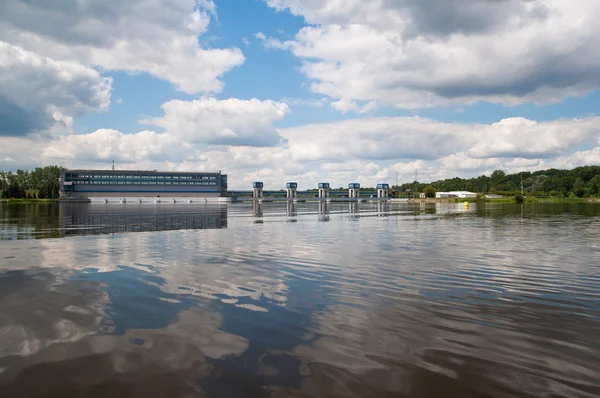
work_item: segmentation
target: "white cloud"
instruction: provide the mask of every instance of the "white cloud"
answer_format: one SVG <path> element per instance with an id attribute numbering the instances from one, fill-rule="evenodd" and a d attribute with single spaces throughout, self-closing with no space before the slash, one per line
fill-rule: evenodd
<path id="1" fill-rule="evenodd" d="M 114 160 L 120 163 L 133 163 L 147 160 L 151 161 L 182 160 L 191 155 L 187 151 L 191 148 L 189 144 L 179 142 L 173 137 L 167 134 L 158 134 L 152 131 L 144 131 L 134 134 L 124 134 L 118 131 L 110 129 L 99 129 L 89 134 L 71 135 L 57 138 L 45 148 L 41 155 L 47 158 L 66 161 L 85 159 L 90 162 L 110 162 Z"/>
<path id="2" fill-rule="evenodd" d="M 600 146 L 589 150 L 578 151 L 569 156 L 557 158 L 553 163 L 553 167 L 562 168 L 568 169 L 588 165 L 600 165 Z"/>
<path id="3" fill-rule="evenodd" d="M 281 137 L 273 126 L 274 123 L 282 119 L 289 109 L 287 104 L 268 100 L 262 101 L 256 99 L 244 100 L 233 98 L 225 100 L 217 100 L 213 98 L 206 98 L 198 100 L 190 101 L 172 100 L 162 105 L 164 116 L 146 121 L 146 123 L 163 127 L 173 136 L 188 142 L 215 145 L 250 146 L 275 146 L 281 143 Z"/>
<path id="4" fill-rule="evenodd" d="M 221 170 L 229 175 L 231 189 L 247 189 L 252 181 L 261 180 L 272 189 L 283 188 L 286 181 L 297 181 L 302 188 L 312 187 L 320 181 L 327 181 L 338 187 L 356 181 L 368 187 L 382 182 L 395 183 L 397 173 L 399 183 L 413 181 L 417 169 L 419 181 L 430 181 L 458 176 L 467 177 L 502 169 L 508 172 L 543 169 L 552 167 L 569 168 L 587 164 L 600 164 L 600 153 L 597 130 L 600 126 L 600 118 L 561 120 L 535 123 L 520 119 L 508 119 L 489 125 L 444 123 L 418 117 L 362 118 L 331 123 L 313 124 L 275 130 L 273 124 L 287 112 L 287 105 L 277 102 L 203 99 L 198 101 L 165 103 L 165 116 L 155 121 L 164 127 L 164 132 L 145 131 L 134 134 L 125 134 L 116 130 L 102 129 L 89 134 L 69 135 L 44 141 L 31 138 L 0 137 L 0 160 L 12 156 L 15 160 L 10 167 L 29 167 L 44 164 L 61 164 L 68 167 L 106 167 L 106 163 L 115 160 L 118 168 L 174 170 Z M 255 146 L 266 143 L 262 132 L 273 130 L 279 144 L 272 146 Z M 222 132 L 236 133 L 238 147 L 220 145 L 220 141 L 233 139 Z M 558 149 L 553 143 L 553 131 L 563 131 L 564 143 Z M 480 153 L 481 143 L 491 141 L 493 150 Z"/>
<path id="5" fill-rule="evenodd" d="M 11 135 L 16 136 L 45 131 L 70 132 L 74 117 L 82 115 L 87 112 L 107 110 L 110 103 L 111 79 L 102 77 L 97 71 L 72 62 L 58 61 L 32 53 L 0 41 L 0 120 L 0 135 Z"/>
<path id="6" fill-rule="evenodd" d="M 441 166 L 450 171 L 458 172 L 463 171 L 480 172 L 500 167 L 502 163 L 501 159 L 497 158 L 473 158 L 469 156 L 464 152 L 458 152 L 460 153 L 451 154 L 437 160 Z"/>
<path id="7" fill-rule="evenodd" d="M 416 117 L 392 117 L 388 118 L 374 118 L 354 119 L 338 122 L 306 125 L 280 130 L 280 134 L 287 139 L 288 146 L 299 160 L 327 160 L 342 161 L 353 158 L 367 160 L 413 159 L 435 159 L 446 154 L 456 152 L 456 147 L 465 147 L 465 142 L 473 130 L 473 126 L 438 122 L 428 119 Z"/>
<path id="8" fill-rule="evenodd" d="M 84 2 L 33 2 L 21 0 L 6 0 L 0 3 L 0 39 L 42 55 L 61 60 L 68 60 L 108 70 L 123 70 L 135 73 L 145 72 L 173 83 L 178 89 L 187 93 L 208 92 L 218 92 L 223 88 L 220 78 L 225 72 L 243 63 L 244 57 L 238 48 L 216 49 L 199 47 L 198 36 L 204 33 L 216 11 L 214 3 L 208 0 L 197 1 L 191 0 L 88 0 Z"/>
<path id="9" fill-rule="evenodd" d="M 338 101 L 330 103 L 331 107 L 339 111 L 340 113 L 345 114 L 349 112 L 353 112 L 362 114 L 369 113 L 377 109 L 377 104 L 375 101 L 371 101 L 362 106 L 356 101 L 352 101 L 345 99 L 343 99 Z"/>
<path id="10" fill-rule="evenodd" d="M 568 96 L 585 94 L 600 87 L 600 56 L 596 48 L 596 39 L 600 33 L 600 26 L 596 22 L 600 15 L 600 4 L 595 0 L 582 0 L 575 2 L 564 0 L 532 1 L 514 0 L 497 1 L 477 0 L 350 0 L 342 2 L 335 0 L 266 0 L 267 4 L 279 10 L 288 10 L 305 18 L 310 25 L 300 30 L 293 40 L 283 41 L 264 37 L 265 46 L 287 49 L 303 61 L 302 72 L 312 80 L 311 91 L 346 101 L 367 101 L 374 100 L 404 108 L 419 108 L 473 103 L 481 100 L 512 105 L 528 101 L 540 103 L 556 102 Z"/>
<path id="11" fill-rule="evenodd" d="M 261 32 L 258 32 L 253 35 L 258 39 L 262 41 L 267 39 L 265 34 Z"/>
<path id="12" fill-rule="evenodd" d="M 282 98 L 281 101 L 292 107 L 298 106 L 313 107 L 321 107 L 326 104 L 328 100 L 325 97 L 320 99 L 312 99 L 290 98 Z"/>
<path id="13" fill-rule="evenodd" d="M 330 103 L 330 106 L 343 114 L 345 114 L 351 111 L 353 112 L 357 112 L 361 109 L 356 101 L 340 100 Z"/>
<path id="14" fill-rule="evenodd" d="M 523 118 L 514 118 L 506 119 L 488 126 L 481 126 L 476 133 L 478 140 L 469 150 L 469 156 L 481 158 L 498 157 L 512 157 L 535 158 L 553 157 L 566 153 L 571 149 L 586 144 L 595 143 L 600 135 L 600 117 L 569 120 L 557 120 L 549 122 L 537 122 Z"/>
<path id="15" fill-rule="evenodd" d="M 373 111 L 377 109 L 377 103 L 374 101 L 370 101 L 364 106 L 360 109 L 359 113 L 363 114 L 372 112 Z"/>

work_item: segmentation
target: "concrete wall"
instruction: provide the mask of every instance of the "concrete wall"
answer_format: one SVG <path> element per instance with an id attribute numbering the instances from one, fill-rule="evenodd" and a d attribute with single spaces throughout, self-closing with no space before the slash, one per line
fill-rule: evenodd
<path id="1" fill-rule="evenodd" d="M 73 197 L 96 198 L 104 198 L 102 197 L 111 198 L 136 197 L 158 198 L 160 195 L 160 198 L 186 198 L 195 197 L 199 198 L 212 197 L 220 197 L 220 193 L 180 193 L 158 192 L 138 193 L 116 192 L 103 192 L 91 193 L 88 192 L 84 193 L 75 193 L 72 195 Z"/>
<path id="2" fill-rule="evenodd" d="M 222 196 L 218 186 L 207 187 L 179 185 L 175 186 L 159 185 L 126 185 L 122 184 L 116 185 L 110 185 L 74 184 L 72 192 L 67 196 L 88 198 L 97 197 L 185 197 L 217 197 Z"/>

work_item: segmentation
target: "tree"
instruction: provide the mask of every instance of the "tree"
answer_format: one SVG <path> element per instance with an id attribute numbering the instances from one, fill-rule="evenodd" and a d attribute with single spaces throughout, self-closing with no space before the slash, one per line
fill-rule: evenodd
<path id="1" fill-rule="evenodd" d="M 26 197 L 26 193 L 24 188 L 19 184 L 17 179 L 13 179 L 10 183 L 7 190 L 7 194 L 9 198 L 24 198 Z"/>
<path id="2" fill-rule="evenodd" d="M 63 168 L 59 166 L 48 166 L 42 168 L 38 167 L 30 173 L 30 177 L 32 188 L 38 190 L 40 198 L 49 198 L 58 197 L 60 192 L 60 176 Z"/>
<path id="3" fill-rule="evenodd" d="M 501 170 L 495 170 L 491 175 L 491 179 L 494 181 L 503 181 L 506 176 L 505 172 Z"/>
<path id="4" fill-rule="evenodd" d="M 520 194 L 516 194 L 515 197 L 515 202 L 518 203 L 523 203 L 524 199 L 522 195 Z"/>
<path id="5" fill-rule="evenodd" d="M 589 188 L 592 195 L 596 195 L 600 194 L 600 174 L 598 174 L 588 181 Z"/>
<path id="6" fill-rule="evenodd" d="M 435 188 L 433 186 L 429 185 L 430 186 L 426 186 L 423 190 L 423 192 L 427 198 L 435 198 L 436 192 Z"/>
<path id="7" fill-rule="evenodd" d="M 583 197 L 585 193 L 585 184 L 582 178 L 581 177 L 577 177 L 575 181 L 573 186 L 573 190 L 574 194 L 578 197 Z"/>

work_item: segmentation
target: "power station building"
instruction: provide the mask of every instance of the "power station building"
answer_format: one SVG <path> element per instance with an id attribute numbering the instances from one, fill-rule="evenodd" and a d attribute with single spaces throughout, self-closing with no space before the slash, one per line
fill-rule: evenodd
<path id="1" fill-rule="evenodd" d="M 61 196 L 66 197 L 91 199 L 96 198 L 177 198 L 217 198 L 227 196 L 227 175 L 221 173 L 181 172 L 170 172 L 119 170 L 67 170 L 62 171 L 61 178 Z"/>

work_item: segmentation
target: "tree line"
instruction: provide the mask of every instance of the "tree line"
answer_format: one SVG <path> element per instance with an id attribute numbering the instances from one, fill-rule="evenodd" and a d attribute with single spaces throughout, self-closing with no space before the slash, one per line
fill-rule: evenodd
<path id="1" fill-rule="evenodd" d="M 35 199 L 58 198 L 60 193 L 60 178 L 63 168 L 59 166 L 48 166 L 46 167 L 38 167 L 33 170 L 17 170 L 16 172 L 8 171 L 9 172 L 0 171 L 0 187 L 2 198 L 30 198 Z"/>
<path id="2" fill-rule="evenodd" d="M 484 194 L 516 195 L 521 193 L 521 179 L 523 186 L 523 190 L 526 195 L 535 196 L 568 197 L 600 197 L 600 166 L 583 166 L 571 170 L 551 169 L 532 172 L 527 172 L 508 174 L 501 170 L 496 170 L 489 176 L 484 175 L 467 179 L 457 177 L 428 183 L 422 183 L 418 182 L 406 183 L 394 188 L 401 193 L 410 190 L 414 192 L 424 192 L 430 195 L 440 191 L 467 191 Z"/>

